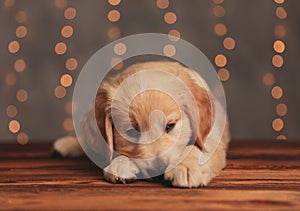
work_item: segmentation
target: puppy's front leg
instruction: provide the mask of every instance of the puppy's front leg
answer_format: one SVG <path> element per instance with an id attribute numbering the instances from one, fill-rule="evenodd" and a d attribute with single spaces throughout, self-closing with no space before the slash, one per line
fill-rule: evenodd
<path id="1" fill-rule="evenodd" d="M 111 164 L 104 169 L 104 178 L 108 181 L 114 183 L 124 183 L 122 184 L 128 183 L 137 178 L 137 175 L 140 171 L 136 164 L 127 157 L 122 155 L 120 155 L 112 160 Z"/>

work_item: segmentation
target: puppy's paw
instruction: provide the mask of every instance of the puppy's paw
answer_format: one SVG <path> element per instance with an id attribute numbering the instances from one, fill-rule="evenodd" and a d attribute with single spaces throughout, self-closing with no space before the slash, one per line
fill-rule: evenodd
<path id="1" fill-rule="evenodd" d="M 58 139 L 54 142 L 53 149 L 54 153 L 58 154 L 63 157 L 69 157 L 73 158 L 74 157 L 78 157 L 84 154 L 84 153 L 76 137 L 68 136 Z"/>
<path id="2" fill-rule="evenodd" d="M 171 167 L 168 167 L 164 175 L 164 179 L 166 180 L 170 180 L 173 186 L 177 187 L 190 188 L 203 187 L 207 185 L 211 180 L 214 176 L 208 165 L 200 165 L 196 163 L 186 164 L 188 163 L 182 163 L 180 164 L 174 168 L 170 166 Z"/>
<path id="3" fill-rule="evenodd" d="M 130 182 L 137 178 L 137 174 L 139 173 L 139 170 L 135 163 L 134 163 L 127 157 L 122 155 L 117 157 L 111 162 L 111 164 L 104 169 L 104 178 L 108 181 L 112 183 L 121 183 L 125 184 Z"/>

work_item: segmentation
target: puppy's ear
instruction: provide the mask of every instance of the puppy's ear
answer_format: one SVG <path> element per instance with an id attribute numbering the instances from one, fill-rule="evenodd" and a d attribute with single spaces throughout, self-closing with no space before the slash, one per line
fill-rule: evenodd
<path id="1" fill-rule="evenodd" d="M 108 84 L 104 82 L 100 87 L 97 93 L 96 99 L 95 102 L 95 114 L 98 126 L 102 135 L 104 138 L 108 146 L 109 154 L 109 160 L 111 161 L 112 159 L 114 146 L 113 141 L 113 127 L 111 113 L 111 106 L 112 102 L 111 97 L 112 87 L 108 85 Z"/>
<path id="2" fill-rule="evenodd" d="M 205 141 L 211 129 L 213 121 L 213 108 L 214 106 L 209 94 L 201 84 L 201 83 L 191 71 L 192 70 L 188 70 L 189 72 L 185 75 L 184 80 L 187 86 L 191 92 L 193 96 L 194 103 L 186 102 L 185 111 L 189 117 L 196 142 L 195 144 L 203 151 Z M 197 108 L 193 108 L 195 104 Z"/>

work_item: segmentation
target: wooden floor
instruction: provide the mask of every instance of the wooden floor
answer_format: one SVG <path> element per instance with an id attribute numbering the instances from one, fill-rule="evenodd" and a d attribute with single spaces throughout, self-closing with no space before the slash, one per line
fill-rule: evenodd
<path id="1" fill-rule="evenodd" d="M 0 210 L 231 210 L 235 209 L 242 210 L 300 210 L 300 142 L 285 142 L 281 143 L 274 141 L 272 142 L 233 142 L 230 147 L 227 168 L 205 188 L 191 189 L 183 189 L 173 188 L 160 181 L 154 182 L 139 181 L 131 184 L 110 184 L 104 181 L 101 175 L 101 171 L 85 158 L 79 159 L 50 158 L 50 145 L 28 145 L 24 146 L 10 145 L 0 145 Z"/>

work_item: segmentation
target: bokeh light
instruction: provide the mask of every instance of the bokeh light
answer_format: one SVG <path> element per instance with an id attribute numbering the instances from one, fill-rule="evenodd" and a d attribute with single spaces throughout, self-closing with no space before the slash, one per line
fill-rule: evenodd
<path id="1" fill-rule="evenodd" d="M 222 54 L 218 54 L 215 58 L 215 63 L 218 67 L 222 67 L 226 66 L 227 62 L 227 60 L 226 56 Z"/>
<path id="2" fill-rule="evenodd" d="M 279 53 L 283 53 L 285 50 L 285 43 L 284 42 L 280 40 L 276 40 L 273 45 L 273 48 L 275 52 Z"/>
<path id="3" fill-rule="evenodd" d="M 17 138 L 17 142 L 22 145 L 24 145 L 28 143 L 29 139 L 28 135 L 26 133 L 22 132 L 18 134 Z"/>
<path id="4" fill-rule="evenodd" d="M 110 40 L 114 40 L 119 38 L 121 33 L 120 30 L 120 28 L 115 26 L 113 26 L 109 28 L 107 32 L 107 35 Z"/>
<path id="5" fill-rule="evenodd" d="M 274 55 L 272 59 L 272 62 L 273 66 L 279 68 L 283 66 L 284 62 L 283 57 L 280 55 Z"/>
<path id="6" fill-rule="evenodd" d="M 66 113 L 70 115 L 72 114 L 72 111 L 73 105 L 72 101 L 68 101 L 65 105 L 65 107 L 64 108 Z"/>
<path id="7" fill-rule="evenodd" d="M 63 8 L 67 6 L 67 0 L 55 0 L 54 3 L 57 8 Z"/>
<path id="8" fill-rule="evenodd" d="M 118 10 L 112 9 L 114 10 L 110 10 L 107 15 L 108 20 L 112 22 L 116 22 L 119 21 L 119 20 L 121 16 L 120 12 Z"/>
<path id="9" fill-rule="evenodd" d="M 279 19 L 283 19 L 287 18 L 287 14 L 284 8 L 282 7 L 278 7 L 276 10 L 276 15 Z"/>
<path id="10" fill-rule="evenodd" d="M 71 118 L 66 118 L 63 123 L 63 127 L 65 130 L 66 131 L 70 132 L 74 130 L 74 127 L 73 122 Z"/>
<path id="11" fill-rule="evenodd" d="M 263 76 L 263 84 L 267 86 L 272 86 L 275 82 L 275 78 L 273 74 L 268 72 L 269 73 L 265 73 Z"/>
<path id="12" fill-rule="evenodd" d="M 283 103 L 281 103 L 277 105 L 276 108 L 276 113 L 280 116 L 285 116 L 287 114 L 288 110 L 287 105 Z"/>
<path id="13" fill-rule="evenodd" d="M 14 133 L 18 133 L 21 127 L 20 123 L 18 122 L 20 121 L 15 120 L 11 120 L 9 123 L 8 128 L 9 126 L 9 130 L 10 132 L 16 134 Z"/>
<path id="14" fill-rule="evenodd" d="M 72 75 L 66 74 L 65 74 L 61 76 L 60 81 L 61 85 L 64 87 L 70 87 L 72 84 L 73 80 L 71 76 Z"/>
<path id="15" fill-rule="evenodd" d="M 26 68 L 26 64 L 24 60 L 23 59 L 19 59 L 15 61 L 14 64 L 14 69 L 18 72 L 23 72 L 25 69 Z"/>
<path id="16" fill-rule="evenodd" d="M 13 118 L 17 115 L 18 112 L 16 106 L 12 105 L 9 105 L 6 109 L 6 113 L 8 117 Z"/>
<path id="17" fill-rule="evenodd" d="M 71 20 L 75 18 L 76 17 L 76 13 L 77 13 L 75 8 L 70 7 L 68 8 L 64 11 L 64 17 L 69 20 Z"/>
<path id="18" fill-rule="evenodd" d="M 225 81 L 229 80 L 230 76 L 230 72 L 226 69 L 225 68 L 221 68 L 218 72 L 218 75 L 221 81 Z"/>
<path id="19" fill-rule="evenodd" d="M 4 0 L 3 4 L 4 4 L 5 7 L 9 8 L 13 6 L 14 6 L 15 2 L 15 0 Z"/>
<path id="20" fill-rule="evenodd" d="M 174 45 L 168 44 L 164 46 L 163 51 L 163 52 L 166 56 L 171 57 L 175 55 L 176 53 L 176 49 Z"/>
<path id="21" fill-rule="evenodd" d="M 231 37 L 226 37 L 223 41 L 224 48 L 226 48 L 228 50 L 232 50 L 234 49 L 236 45 L 235 40 Z"/>
<path id="22" fill-rule="evenodd" d="M 288 139 L 287 138 L 285 135 L 279 135 L 279 137 L 278 135 L 276 139 L 280 141 L 284 141 Z"/>
<path id="23" fill-rule="evenodd" d="M 218 5 L 213 7 L 213 12 L 214 16 L 215 16 L 219 18 L 220 18 L 225 16 L 225 9 L 221 6 Z"/>
<path id="24" fill-rule="evenodd" d="M 286 28 L 282 25 L 277 25 L 274 29 L 274 33 L 276 37 L 280 38 L 284 38 L 285 37 L 287 33 Z"/>
<path id="25" fill-rule="evenodd" d="M 283 91 L 281 87 L 277 86 L 276 86 L 272 88 L 271 93 L 273 98 L 276 99 L 280 99 L 283 95 Z"/>
<path id="26" fill-rule="evenodd" d="M 181 34 L 178 30 L 174 29 L 173 29 L 171 30 L 170 30 L 168 34 L 168 38 L 172 41 L 178 41 L 180 39 L 181 35 Z"/>
<path id="27" fill-rule="evenodd" d="M 121 0 L 108 0 L 108 3 L 113 6 L 116 6 L 120 4 L 121 2 Z"/>
<path id="28" fill-rule="evenodd" d="M 212 1 L 216 4 L 221 4 L 225 1 L 223 0 L 214 0 Z"/>
<path id="29" fill-rule="evenodd" d="M 67 47 L 65 43 L 64 42 L 60 42 L 56 44 L 55 47 L 55 53 L 59 55 L 62 55 L 66 53 L 67 49 Z"/>
<path id="30" fill-rule="evenodd" d="M 173 24 L 177 21 L 177 17 L 175 13 L 173 12 L 169 12 L 165 13 L 164 17 L 164 21 L 168 24 Z"/>
<path id="31" fill-rule="evenodd" d="M 17 100 L 20 102 L 25 102 L 28 98 L 28 94 L 26 90 L 22 89 L 21 89 L 17 91 L 16 96 Z"/>
<path id="32" fill-rule="evenodd" d="M 61 31 L 61 35 L 65 38 L 70 38 L 73 34 L 74 30 L 73 32 L 73 27 L 69 25 L 65 26 L 64 26 Z"/>
<path id="33" fill-rule="evenodd" d="M 274 0 L 275 3 L 280 4 L 282 4 L 286 1 L 284 0 Z"/>
<path id="34" fill-rule="evenodd" d="M 16 22 L 21 23 L 22 23 L 26 22 L 28 18 L 28 14 L 24 11 L 20 11 L 16 13 Z"/>
<path id="35" fill-rule="evenodd" d="M 13 54 L 17 53 L 20 49 L 20 45 L 18 41 L 11 41 L 8 46 L 8 48 L 9 52 Z"/>
<path id="36" fill-rule="evenodd" d="M 10 86 L 12 86 L 16 84 L 16 77 L 14 73 L 10 73 L 6 75 L 5 79 L 5 83 Z"/>
<path id="37" fill-rule="evenodd" d="M 111 66 L 113 70 L 119 70 L 123 68 L 124 63 L 121 58 L 115 57 L 117 58 L 112 58 L 111 62 Z"/>
<path id="38" fill-rule="evenodd" d="M 282 130 L 284 127 L 284 123 L 282 119 L 281 118 L 277 118 L 273 120 L 272 124 L 272 128 L 276 131 L 277 131 L 277 132 Z"/>
<path id="39" fill-rule="evenodd" d="M 159 9 L 165 9 L 169 7 L 169 0 L 156 0 L 156 4 Z"/>
<path id="40" fill-rule="evenodd" d="M 227 32 L 227 27 L 222 23 L 217 23 L 214 28 L 215 33 L 219 36 L 224 36 Z"/>
<path id="41" fill-rule="evenodd" d="M 70 58 L 66 60 L 65 65 L 66 69 L 70 71 L 74 71 L 78 66 L 78 61 L 74 58 Z"/>
<path id="42" fill-rule="evenodd" d="M 27 34 L 27 28 L 24 26 L 18 26 L 16 30 L 16 37 L 20 38 L 24 38 Z"/>
<path id="43" fill-rule="evenodd" d="M 127 48 L 125 44 L 123 43 L 118 43 L 114 45 L 114 53 L 117 55 L 124 55 L 126 52 Z"/>
<path id="44" fill-rule="evenodd" d="M 58 98 L 60 99 L 61 98 L 65 97 L 66 93 L 66 89 L 65 88 L 61 86 L 57 86 L 54 91 L 54 95 Z"/>

